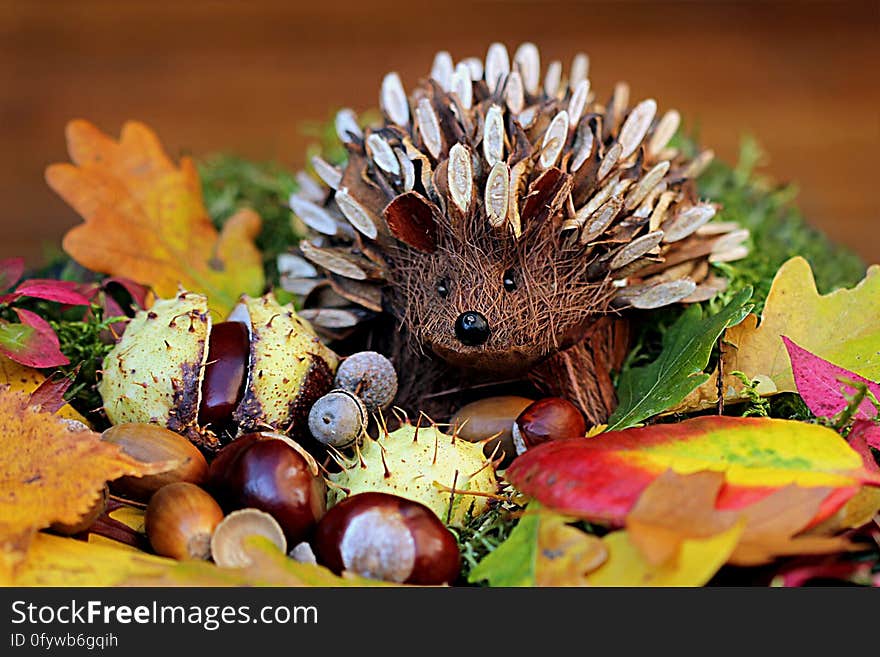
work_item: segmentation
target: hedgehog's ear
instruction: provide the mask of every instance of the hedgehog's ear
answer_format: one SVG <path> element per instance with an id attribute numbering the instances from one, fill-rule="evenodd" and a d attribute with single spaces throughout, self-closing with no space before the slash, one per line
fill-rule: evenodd
<path id="1" fill-rule="evenodd" d="M 417 192 L 411 191 L 394 198 L 386 207 L 383 212 L 385 220 L 392 234 L 399 240 L 413 248 L 426 253 L 433 253 L 437 247 L 437 218 L 440 214 L 439 208 Z"/>

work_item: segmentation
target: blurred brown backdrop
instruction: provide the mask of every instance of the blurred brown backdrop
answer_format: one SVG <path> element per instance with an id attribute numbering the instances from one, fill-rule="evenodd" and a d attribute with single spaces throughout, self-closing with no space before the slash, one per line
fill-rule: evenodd
<path id="1" fill-rule="evenodd" d="M 781 181 L 797 181 L 801 206 L 812 222 L 871 261 L 880 261 L 880 197 L 874 163 L 880 141 L 880 2 L 463 2 L 405 3 L 256 1 L 245 2 L 140 0 L 0 1 L 0 197 L 2 201 L 0 256 L 25 255 L 32 264 L 79 219 L 42 182 L 45 164 L 66 159 L 62 128 L 68 119 L 83 116 L 116 135 L 124 119 L 137 118 L 154 126 L 171 153 L 203 154 L 222 149 L 299 166 L 310 138 L 302 134 L 303 123 L 328 119 L 331 110 L 345 104 L 361 110 L 375 105 L 382 74 L 396 68 L 407 84 L 428 71 L 434 51 L 448 48 L 456 58 L 484 53 L 490 40 L 503 40 L 511 48 L 524 39 L 537 42 L 545 62 L 558 57 L 567 63 L 578 49 L 590 53 L 592 87 L 604 96 L 618 78 L 630 81 L 635 97 L 658 97 L 661 107 L 677 107 L 691 126 L 698 121 L 703 141 L 724 159 L 734 160 L 742 133 L 754 134 L 770 154 L 767 171 Z"/>

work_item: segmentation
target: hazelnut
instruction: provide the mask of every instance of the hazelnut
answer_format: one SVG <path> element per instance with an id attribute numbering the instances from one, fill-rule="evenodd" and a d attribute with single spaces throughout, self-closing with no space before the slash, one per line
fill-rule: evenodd
<path id="1" fill-rule="evenodd" d="M 210 466 L 208 487 L 228 511 L 248 507 L 258 509 L 271 515 L 280 524 L 289 543 L 294 545 L 309 537 L 317 522 L 324 514 L 326 502 L 326 487 L 315 460 L 296 443 L 283 435 L 271 433 L 254 433 L 244 435 L 220 450 Z"/>
<path id="2" fill-rule="evenodd" d="M 114 493 L 129 499 L 145 502 L 159 489 L 169 484 L 182 481 L 201 485 L 207 477 L 208 465 L 203 455 L 195 446 L 179 434 L 157 425 L 137 423 L 127 423 L 113 426 L 102 433 L 102 440 L 118 445 L 128 455 L 142 462 L 151 463 L 163 461 L 176 461 L 180 464 L 172 470 L 158 474 L 140 477 L 126 476 L 111 482 L 111 487 Z"/>
<path id="3" fill-rule="evenodd" d="M 385 356 L 373 351 L 362 351 L 354 354 L 346 358 L 339 366 L 336 374 L 335 385 L 356 395 L 362 400 L 368 413 L 373 413 L 386 408 L 392 403 L 397 393 L 398 383 L 397 375 L 393 365 Z"/>
<path id="4" fill-rule="evenodd" d="M 277 521 L 270 515 L 262 511 L 251 508 L 245 508 L 231 513 L 216 527 L 210 545 L 213 560 L 219 567 L 246 567 L 252 564 L 252 560 L 247 554 L 245 540 L 252 536 L 262 536 L 268 539 L 282 551 L 286 553 L 287 545 L 284 533 Z"/>
<path id="5" fill-rule="evenodd" d="M 339 389 L 330 392 L 317 400 L 310 410 L 308 421 L 311 434 L 320 443 L 340 449 L 348 447 L 357 442 L 365 433 L 368 420 L 367 410 L 362 400 L 350 391 Z"/>
<path id="6" fill-rule="evenodd" d="M 210 545 L 213 532 L 223 518 L 222 510 L 215 500 L 206 492 L 194 484 L 183 482 L 178 482 L 163 487 L 152 496 L 146 510 L 144 519 L 146 533 L 152 547 L 157 554 L 181 560 L 186 559 L 208 559 L 210 555 Z"/>
<path id="7" fill-rule="evenodd" d="M 573 403 L 559 397 L 548 397 L 536 401 L 526 407 L 516 419 L 512 428 L 512 436 L 518 455 L 530 448 L 551 440 L 584 436 L 586 432 L 586 423 L 581 412 Z"/>
<path id="8" fill-rule="evenodd" d="M 354 495 L 343 500 L 330 509 L 318 525 L 313 543 L 319 562 L 338 574 L 349 571 L 364 577 L 400 583 L 427 585 L 449 584 L 458 578 L 460 567 L 460 553 L 454 536 L 429 508 L 417 502 L 386 493 L 368 492 Z"/>

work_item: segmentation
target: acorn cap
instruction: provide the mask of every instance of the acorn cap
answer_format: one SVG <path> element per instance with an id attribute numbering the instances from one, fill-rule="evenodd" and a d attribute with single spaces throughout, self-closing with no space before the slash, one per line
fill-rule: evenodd
<path id="1" fill-rule="evenodd" d="M 397 393 L 398 381 L 396 370 L 388 358 L 374 351 L 362 351 L 354 354 L 344 359 L 337 371 L 335 383 L 337 387 L 348 391 L 356 395 L 363 401 L 369 414 L 387 408 L 393 401 Z"/>
<path id="2" fill-rule="evenodd" d="M 211 539 L 211 554 L 214 561 L 219 567 L 246 567 L 252 564 L 252 559 L 247 555 L 245 541 L 252 536 L 262 536 L 268 539 L 278 547 L 281 551 L 286 553 L 287 547 L 286 540 L 282 529 L 277 521 L 269 514 L 253 508 L 246 508 L 231 513 L 225 517 L 215 529 Z"/>
<path id="3" fill-rule="evenodd" d="M 365 431 L 368 420 L 368 415 L 363 400 L 347 390 L 337 389 L 330 392 L 318 399 L 310 410 L 308 421 L 311 434 L 320 443 L 340 449 L 346 448 L 358 441 Z"/>

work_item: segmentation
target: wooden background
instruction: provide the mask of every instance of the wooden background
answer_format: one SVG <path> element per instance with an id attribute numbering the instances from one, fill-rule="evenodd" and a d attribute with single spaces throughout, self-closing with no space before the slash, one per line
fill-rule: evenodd
<path id="1" fill-rule="evenodd" d="M 116 135 L 125 119 L 136 118 L 153 125 L 171 153 L 204 154 L 225 148 L 253 158 L 274 158 L 299 167 L 310 138 L 303 134 L 303 124 L 324 120 L 342 104 L 361 110 L 375 105 L 381 75 L 395 68 L 409 85 L 428 70 L 435 50 L 448 48 L 456 58 L 484 53 L 490 40 L 503 40 L 511 49 L 523 39 L 538 42 L 545 63 L 555 57 L 567 62 L 578 49 L 590 53 L 592 87 L 604 96 L 618 78 L 630 81 L 634 97 L 657 97 L 662 108 L 677 107 L 689 123 L 699 122 L 702 140 L 724 158 L 734 160 L 742 133 L 754 134 L 770 154 L 766 170 L 781 181 L 797 181 L 801 205 L 812 222 L 874 263 L 880 261 L 880 197 L 874 160 L 880 148 L 880 2 L 465 2 L 401 3 L 258 0 L 237 3 L 200 0 L 89 0 L 61 2 L 0 0 L 0 198 L 2 202 L 0 256 L 26 255 L 31 265 L 79 219 L 42 182 L 46 164 L 66 159 L 63 131 L 66 120 L 83 116 Z"/>

